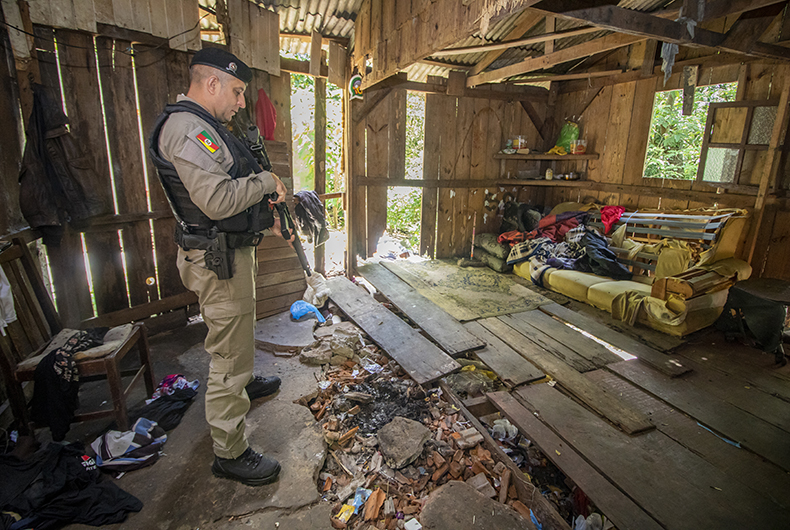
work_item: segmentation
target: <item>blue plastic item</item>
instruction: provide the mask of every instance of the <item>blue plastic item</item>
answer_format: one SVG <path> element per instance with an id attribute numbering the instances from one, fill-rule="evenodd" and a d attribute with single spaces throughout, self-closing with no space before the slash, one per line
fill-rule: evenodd
<path id="1" fill-rule="evenodd" d="M 317 319 L 321 323 L 325 323 L 325 318 L 321 314 L 316 307 L 302 300 L 298 300 L 291 305 L 290 310 L 292 316 L 295 320 L 299 320 L 304 316 L 311 312 L 315 314 Z"/>

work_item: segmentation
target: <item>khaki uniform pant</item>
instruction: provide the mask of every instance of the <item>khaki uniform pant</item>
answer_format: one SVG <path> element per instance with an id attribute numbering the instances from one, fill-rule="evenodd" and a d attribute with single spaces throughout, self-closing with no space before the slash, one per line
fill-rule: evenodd
<path id="1" fill-rule="evenodd" d="M 211 355 L 211 360 L 205 402 L 206 418 L 211 430 L 215 455 L 224 458 L 237 458 L 249 447 L 245 433 L 245 418 L 251 404 L 244 387 L 253 380 L 255 309 L 255 277 L 257 273 L 256 250 L 253 246 L 235 250 L 232 279 L 219 280 L 214 272 L 204 268 L 204 251 L 179 249 L 177 263 L 182 281 L 187 288 L 198 295 L 202 317 L 209 328 L 204 347 Z"/>

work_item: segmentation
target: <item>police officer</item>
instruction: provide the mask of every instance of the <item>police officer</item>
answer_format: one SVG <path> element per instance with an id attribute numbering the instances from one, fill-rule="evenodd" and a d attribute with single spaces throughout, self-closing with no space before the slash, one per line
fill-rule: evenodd
<path id="1" fill-rule="evenodd" d="M 206 418 L 210 427 L 215 457 L 212 470 L 215 475 L 255 486 L 275 482 L 280 470 L 279 462 L 254 451 L 249 445 L 245 433 L 245 419 L 251 400 L 275 392 L 280 384 L 280 378 L 253 376 L 254 352 L 256 248 L 262 236 L 261 231 L 274 223 L 269 203 L 283 202 L 287 189 L 277 176 L 260 168 L 246 146 L 231 135 L 224 126 L 245 104 L 244 91 L 252 76 L 250 69 L 234 55 L 218 48 L 205 48 L 195 54 L 190 66 L 190 85 L 187 95 L 179 95 L 176 104 L 167 106 L 157 123 L 148 147 L 177 221 L 176 240 L 179 245 L 177 265 L 183 284 L 198 295 L 202 316 L 209 329 L 204 345 L 211 357 L 205 402 Z"/>

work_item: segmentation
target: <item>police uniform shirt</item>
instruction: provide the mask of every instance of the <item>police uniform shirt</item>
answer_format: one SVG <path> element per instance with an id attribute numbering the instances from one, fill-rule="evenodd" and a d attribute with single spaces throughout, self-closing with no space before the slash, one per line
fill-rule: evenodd
<path id="1" fill-rule="evenodd" d="M 197 207 L 213 220 L 225 219 L 243 211 L 262 200 L 264 195 L 274 192 L 277 187 L 271 172 L 266 171 L 233 180 L 228 173 L 233 165 L 233 159 L 231 153 L 214 128 L 198 116 L 187 112 L 179 112 L 171 115 L 162 128 L 159 141 L 160 152 L 164 159 L 173 164 L 191 199 Z M 192 99 L 182 94 L 177 97 L 177 101 L 189 101 L 197 103 Z"/>

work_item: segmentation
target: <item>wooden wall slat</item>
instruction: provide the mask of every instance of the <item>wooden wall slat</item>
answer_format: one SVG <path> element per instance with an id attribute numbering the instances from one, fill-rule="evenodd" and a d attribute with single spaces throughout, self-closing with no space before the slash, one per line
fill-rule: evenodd
<path id="1" fill-rule="evenodd" d="M 392 126 L 390 108 L 390 103 L 393 93 L 391 93 L 368 114 L 366 120 L 366 142 L 367 172 L 366 177 L 375 178 L 390 178 L 390 135 Z M 369 256 L 375 253 L 378 241 L 386 229 L 387 215 L 387 194 L 388 188 L 384 186 L 377 186 L 367 188 L 367 252 Z"/>
<path id="2" fill-rule="evenodd" d="M 131 56 L 123 52 L 131 47 L 131 42 L 99 37 L 96 42 L 105 108 L 105 112 L 119 214 L 147 212 L 146 187 L 141 146 L 137 135 L 138 125 L 134 80 Z M 148 221 L 138 221 L 123 229 L 122 234 L 127 270 L 127 278 L 131 305 L 134 306 L 158 299 L 155 289 L 149 289 L 145 279 L 155 276 L 154 259 L 150 227 Z"/>
<path id="3" fill-rule="evenodd" d="M 440 167 L 442 148 L 442 135 L 438 133 L 448 124 L 442 124 L 443 115 L 442 111 L 443 101 L 448 97 L 435 94 L 427 94 L 425 107 L 424 138 L 423 179 L 428 180 L 434 179 L 438 180 L 441 174 Z M 436 241 L 436 224 L 438 189 L 422 188 L 422 195 L 420 245 L 420 255 L 434 257 Z M 429 78 L 428 82 L 434 82 L 436 79 Z"/>
<path id="4" fill-rule="evenodd" d="M 457 144 L 455 171 L 454 179 L 472 179 L 472 156 L 478 157 L 478 152 L 473 149 L 474 137 L 475 118 L 487 105 L 487 100 L 473 100 L 469 98 L 459 98 L 457 128 Z M 468 189 L 452 189 L 452 202 L 453 230 L 451 240 L 451 251 L 447 257 L 453 257 L 465 254 L 463 249 L 470 247 L 467 229 L 471 236 L 471 215 L 469 211 L 469 198 Z"/>
<path id="5" fill-rule="evenodd" d="M 55 30 L 55 36 L 59 44 L 59 51 L 64 100 L 69 118 L 71 133 L 86 153 L 96 172 L 97 180 L 88 185 L 104 200 L 107 214 L 113 211 L 112 189 L 109 173 L 95 55 L 93 51 L 93 37 L 87 34 L 68 30 Z M 127 307 L 126 291 L 115 287 L 124 285 L 122 266 L 118 271 L 103 265 L 108 262 L 112 263 L 115 254 L 120 260 L 120 244 L 116 233 L 114 241 L 106 235 L 91 234 L 85 236 L 97 308 L 101 313 Z M 75 299 L 79 301 L 78 322 L 90 316 L 92 312 L 79 234 L 65 238 L 60 250 L 68 255 L 54 258 L 53 273 L 58 302 L 69 304 Z M 57 275 L 66 273 L 67 279 L 57 280 Z M 70 321 L 74 315 L 69 315 L 65 320 Z M 74 296 L 75 289 L 80 291 Z"/>
<path id="6" fill-rule="evenodd" d="M 437 96 L 436 101 L 439 106 L 437 128 L 429 132 L 426 127 L 426 134 L 439 134 L 441 138 L 440 169 L 440 180 L 453 180 L 455 176 L 455 164 L 458 145 L 463 138 L 458 139 L 460 131 L 456 125 L 459 98 L 449 96 Z M 436 259 L 451 257 L 452 253 L 453 209 L 453 196 L 455 192 L 449 188 L 440 188 L 438 191 L 437 210 Z"/>
<path id="7" fill-rule="evenodd" d="M 3 152 L 0 158 L 0 202 L 6 206 L 0 212 L 0 234 L 8 234 L 23 229 L 27 224 L 22 215 L 19 203 L 19 186 L 18 182 L 21 159 L 21 142 L 19 126 L 22 122 L 15 96 L 15 82 L 16 72 L 9 69 L 9 61 L 4 60 L 0 66 L 0 91 L 7 96 L 0 101 L 0 123 L 4 124 L 0 133 L 0 143 L 3 147 Z M 0 35 L 6 47 L 10 46 L 5 28 Z"/>

